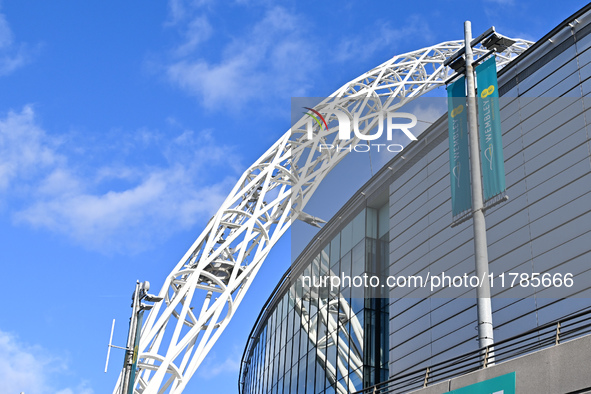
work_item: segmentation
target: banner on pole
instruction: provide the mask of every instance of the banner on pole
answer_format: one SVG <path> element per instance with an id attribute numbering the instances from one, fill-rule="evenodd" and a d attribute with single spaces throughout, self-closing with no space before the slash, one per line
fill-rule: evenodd
<path id="1" fill-rule="evenodd" d="M 484 201 L 485 202 L 506 190 L 502 139 L 496 66 L 496 61 L 494 56 L 493 56 L 475 68 L 477 79 L 478 103 L 479 133 L 481 157 L 481 163 L 483 183 Z"/>
<path id="2" fill-rule="evenodd" d="M 461 77 L 447 87 L 448 99 L 448 121 L 449 143 L 452 214 L 454 217 L 463 212 L 470 209 L 472 205 L 469 159 L 468 133 L 467 122 L 466 98 L 465 87 L 465 78 Z"/>

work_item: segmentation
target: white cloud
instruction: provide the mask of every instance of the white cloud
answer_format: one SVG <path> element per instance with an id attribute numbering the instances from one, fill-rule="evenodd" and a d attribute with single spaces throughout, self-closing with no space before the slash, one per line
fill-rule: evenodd
<path id="1" fill-rule="evenodd" d="M 35 124 L 33 107 L 25 106 L 21 112 L 9 111 L 5 118 L 0 120 L 0 192 L 7 189 L 17 177 L 28 178 L 41 169 L 54 165 L 62 159 L 56 154 L 44 131 Z"/>
<path id="2" fill-rule="evenodd" d="M 57 392 L 56 394 L 94 394 L 94 390 L 93 389 L 89 387 L 87 382 L 82 382 L 84 383 L 79 384 L 75 389 L 69 388 L 64 389 Z"/>
<path id="3" fill-rule="evenodd" d="M 404 41 L 412 37 L 414 42 L 421 41 L 416 39 L 421 37 L 423 42 L 429 42 L 433 35 L 427 23 L 419 17 L 411 16 L 399 27 L 393 28 L 389 22 L 382 22 L 378 21 L 375 26 L 371 26 L 371 30 L 369 34 L 359 34 L 356 36 L 347 36 L 341 40 L 333 54 L 333 59 L 338 62 L 343 62 L 358 59 L 367 59 L 376 53 L 381 50 L 389 54 L 389 56 L 394 56 L 396 48 Z"/>
<path id="4" fill-rule="evenodd" d="M 282 7 L 275 7 L 267 10 L 262 19 L 249 29 L 245 35 L 228 43 L 222 50 L 222 61 L 215 63 L 200 57 L 196 60 L 182 59 L 174 62 L 167 67 L 167 74 L 171 81 L 188 92 L 200 98 L 204 105 L 209 108 L 232 106 L 239 106 L 251 100 L 261 101 L 283 96 L 303 96 L 310 87 L 309 80 L 313 79 L 309 74 L 316 68 L 315 51 L 304 35 L 306 29 L 302 28 L 305 24 L 303 18 L 290 13 Z M 202 26 L 194 32 L 195 40 L 199 42 L 204 34 Z M 187 42 L 193 42 L 190 37 Z M 203 25 L 201 21 L 198 26 Z"/>
<path id="5" fill-rule="evenodd" d="M 8 47 L 12 44 L 13 40 L 13 35 L 4 15 L 0 13 L 0 49 L 2 49 Z"/>
<path id="6" fill-rule="evenodd" d="M 0 392 L 6 393 L 33 392 L 43 392 L 47 384 L 46 369 L 50 367 L 53 360 L 45 354 L 38 354 L 42 352 L 37 348 L 31 348 L 17 343 L 16 338 L 6 333 L 0 331 Z"/>
<path id="7" fill-rule="evenodd" d="M 183 0 L 169 0 L 168 5 L 168 10 L 169 12 L 168 17 L 167 24 L 175 24 L 177 23 L 186 17 L 186 8 Z"/>
<path id="8" fill-rule="evenodd" d="M 117 249 L 136 251 L 143 249 L 159 237 L 168 237 L 176 228 L 185 229 L 195 224 L 198 219 L 212 214 L 222 201 L 233 181 L 227 179 L 208 187 L 198 186 L 188 168 L 177 166 L 171 168 L 155 170 L 147 173 L 139 183 L 122 191 L 110 191 L 100 194 L 82 190 L 76 190 L 72 194 L 70 185 L 78 183 L 69 177 L 60 177 L 52 173 L 49 178 L 63 180 L 61 191 L 55 195 L 39 199 L 29 207 L 17 213 L 16 217 L 18 221 L 64 233 L 92 248 L 102 248 L 106 246 Z"/>
<path id="9" fill-rule="evenodd" d="M 186 19 L 190 16 L 192 11 L 209 5 L 213 3 L 213 0 L 168 0 L 168 15 L 165 24 L 169 26 L 175 25 L 181 22 Z"/>
<path id="10" fill-rule="evenodd" d="M 6 19 L 5 15 L 0 13 L 0 76 L 9 74 L 27 63 L 31 57 L 25 44 L 15 44 L 14 40 L 14 36 Z"/>
<path id="11" fill-rule="evenodd" d="M 63 359 L 50 355 L 48 351 L 38 346 L 31 346 L 18 340 L 16 336 L 6 332 L 0 331 L 0 393 L 21 393 L 52 394 L 56 393 L 61 394 L 93 394 L 93 390 L 86 384 L 82 383 L 74 390 L 70 389 L 56 390 L 54 381 L 57 376 L 62 375 L 68 370 L 67 364 Z"/>
<path id="12" fill-rule="evenodd" d="M 417 117 L 418 123 L 416 127 L 416 135 L 420 135 L 425 129 L 429 127 L 444 114 L 446 113 L 447 109 L 445 99 L 435 99 L 425 98 L 424 100 L 418 99 L 416 104 L 411 111 Z"/>
<path id="13" fill-rule="evenodd" d="M 206 16 L 196 16 L 188 25 L 185 34 L 186 40 L 176 51 L 179 56 L 184 56 L 195 50 L 199 44 L 209 39 L 213 33 L 213 29 Z"/>
<path id="14" fill-rule="evenodd" d="M 13 217 L 16 222 L 65 234 L 87 247 L 107 251 L 141 251 L 181 229 L 186 229 L 214 214 L 235 181 L 232 177 L 215 178 L 216 171 L 222 167 L 225 174 L 240 166 L 233 148 L 216 142 L 210 131 L 196 132 L 183 130 L 174 138 L 141 130 L 136 137 L 154 150 L 151 155 L 161 156 L 139 165 L 135 159 L 132 165 L 110 161 L 112 156 L 129 154 L 130 149 L 123 139 L 119 145 L 101 153 L 108 157 L 95 168 L 80 160 L 87 156 L 101 156 L 97 154 L 86 154 L 94 148 L 86 146 L 84 156 L 68 152 L 68 145 L 59 138 L 51 137 L 37 124 L 33 108 L 27 106 L 20 113 L 12 111 L 0 120 L 0 196 L 7 202 L 12 202 Z"/>
<path id="15" fill-rule="evenodd" d="M 202 366 L 198 370 L 199 377 L 205 379 L 212 379 L 217 377 L 222 374 L 226 374 L 233 377 L 239 372 L 242 353 L 238 347 L 234 347 L 230 354 L 225 359 L 221 360 L 216 352 L 211 352 L 205 360 Z"/>
<path id="16" fill-rule="evenodd" d="M 234 357 L 229 357 L 221 363 L 207 369 L 209 376 L 214 377 L 222 373 L 228 373 L 233 375 L 239 371 L 240 363 L 240 358 Z"/>
<path id="17" fill-rule="evenodd" d="M 490 3 L 494 3 L 501 6 L 510 6 L 514 5 L 514 0 L 485 0 Z"/>

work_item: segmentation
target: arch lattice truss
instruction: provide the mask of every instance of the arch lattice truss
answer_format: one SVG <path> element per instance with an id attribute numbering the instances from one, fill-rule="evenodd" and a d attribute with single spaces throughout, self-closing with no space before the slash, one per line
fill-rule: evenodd
<path id="1" fill-rule="evenodd" d="M 348 83 L 314 108 L 324 116 L 329 127 L 315 128 L 313 138 L 308 140 L 307 129 L 309 117 L 304 117 L 289 130 L 243 174 L 216 214 L 167 278 L 159 294 L 164 300 L 156 303 L 142 327 L 139 345 L 138 370 L 134 384 L 134 393 L 150 394 L 163 393 L 181 393 L 232 317 L 269 252 L 295 219 L 301 219 L 315 226 L 319 220 L 302 211 L 320 183 L 331 169 L 348 153 L 347 149 L 319 150 L 319 144 L 328 144 L 345 148 L 360 141 L 354 133 L 349 141 L 338 139 L 338 122 L 333 110 L 338 109 L 353 119 L 355 115 L 359 116 L 359 132 L 368 135 L 376 125 L 383 111 L 394 111 L 415 98 L 443 84 L 454 72 L 443 65 L 444 61 L 464 46 L 462 41 L 450 41 L 395 57 Z M 526 50 L 533 43 L 517 39 L 513 45 L 497 56 L 497 64 L 501 68 Z M 483 56 L 487 50 L 478 46 L 474 51 L 474 56 Z M 120 394 L 121 376 L 114 392 Z"/>

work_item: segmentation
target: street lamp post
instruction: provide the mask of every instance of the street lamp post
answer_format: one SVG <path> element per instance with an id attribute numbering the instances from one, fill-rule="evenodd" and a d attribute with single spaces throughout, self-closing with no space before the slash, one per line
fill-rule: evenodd
<path id="1" fill-rule="evenodd" d="M 124 361 L 122 387 L 120 394 L 133 394 L 133 389 L 135 378 L 134 373 L 134 363 L 137 359 L 136 348 L 138 338 L 137 331 L 141 322 L 139 318 L 141 312 L 151 309 L 154 305 L 141 303 L 144 300 L 150 302 L 158 302 L 164 298 L 149 294 L 150 284 L 147 280 L 141 283 L 137 280 L 135 290 L 132 296 L 132 311 Z"/>
<path id="2" fill-rule="evenodd" d="M 490 285 L 487 246 L 486 227 L 484 214 L 485 210 L 483 196 L 478 123 L 476 88 L 474 72 L 474 65 L 481 62 L 490 55 L 498 51 L 502 51 L 514 44 L 514 40 L 497 34 L 493 26 L 475 39 L 472 39 L 471 23 L 467 20 L 464 25 L 464 47 L 444 62 L 444 66 L 450 66 L 456 73 L 447 80 L 446 84 L 456 79 L 459 75 L 464 74 L 466 83 L 468 144 L 471 180 L 471 214 L 452 223 L 453 228 L 471 217 L 473 221 L 475 265 L 475 273 L 482 282 L 476 289 L 478 324 L 478 335 L 479 347 L 483 349 L 483 361 L 485 366 L 494 364 L 494 343 Z M 488 49 L 487 53 L 475 60 L 474 59 L 472 47 L 480 44 Z M 506 196 L 491 203 L 488 207 L 504 202 L 509 198 Z"/>
<path id="3" fill-rule="evenodd" d="M 129 390 L 131 371 L 133 363 L 133 359 L 137 326 L 137 319 L 139 310 L 140 298 L 140 290 L 143 284 L 138 281 L 137 280 L 135 290 L 132 297 L 132 314 L 130 319 L 130 323 L 126 347 L 124 362 L 123 387 L 122 388 L 121 394 L 127 394 Z"/>
<path id="4" fill-rule="evenodd" d="M 477 294 L 477 306 L 479 346 L 483 348 L 488 347 L 487 365 L 495 363 L 492 357 L 492 346 L 494 342 L 488 260 L 486 228 L 483 206 L 483 200 L 481 170 L 479 138 L 477 116 L 477 104 L 473 63 L 472 39 L 471 22 L 467 20 L 464 25 L 465 43 L 465 74 L 467 89 L 468 128 L 471 176 L 472 210 L 474 239 L 475 271 L 478 278 L 484 278 L 483 282 L 476 288 Z"/>

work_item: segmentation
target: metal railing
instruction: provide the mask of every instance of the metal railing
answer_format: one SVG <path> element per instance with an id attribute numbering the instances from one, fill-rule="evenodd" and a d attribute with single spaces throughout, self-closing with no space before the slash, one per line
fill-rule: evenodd
<path id="1" fill-rule="evenodd" d="M 581 311 L 543 325 L 509 338 L 497 342 L 491 346 L 480 348 L 442 362 L 401 374 L 381 383 L 356 392 L 353 394 L 398 394 L 407 393 L 475 371 L 491 366 L 491 362 L 494 357 L 494 363 L 507 361 L 526 354 L 556 345 L 575 338 L 591 333 L 591 308 L 586 308 Z"/>

